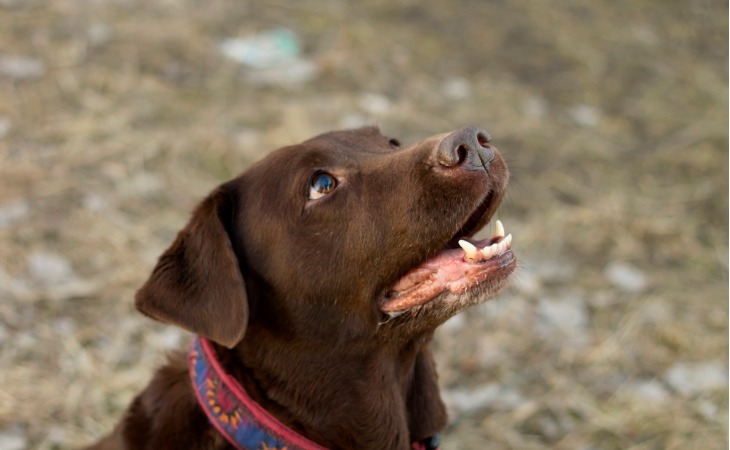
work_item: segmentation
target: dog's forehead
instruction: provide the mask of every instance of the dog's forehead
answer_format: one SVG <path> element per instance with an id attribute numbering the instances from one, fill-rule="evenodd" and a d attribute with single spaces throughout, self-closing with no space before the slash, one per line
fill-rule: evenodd
<path id="1" fill-rule="evenodd" d="M 388 138 L 382 134 L 378 127 L 373 126 L 359 128 L 333 131 L 321 134 L 302 143 L 301 146 L 305 148 L 334 150 L 345 151 L 362 151 L 366 152 L 381 151 L 387 148 L 388 144 Z"/>

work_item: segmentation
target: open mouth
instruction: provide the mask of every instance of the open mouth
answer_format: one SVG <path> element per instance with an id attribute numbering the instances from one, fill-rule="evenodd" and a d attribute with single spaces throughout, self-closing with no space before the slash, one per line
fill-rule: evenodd
<path id="1" fill-rule="evenodd" d="M 497 219 L 492 237 L 480 240 L 469 237 L 485 225 L 498 203 L 490 194 L 461 228 L 460 232 L 447 243 L 446 248 L 409 271 L 390 288 L 380 302 L 380 308 L 383 313 L 392 318 L 412 309 L 430 302 L 445 292 L 460 295 L 484 286 L 494 285 L 489 281 L 506 278 L 514 267 L 515 258 L 511 250 L 512 234 L 505 235 L 505 229 L 501 222 Z M 484 292 L 485 296 L 495 292 Z"/>

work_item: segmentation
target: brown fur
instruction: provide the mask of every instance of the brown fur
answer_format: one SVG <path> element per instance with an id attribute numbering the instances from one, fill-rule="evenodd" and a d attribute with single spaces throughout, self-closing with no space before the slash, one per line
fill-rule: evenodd
<path id="1" fill-rule="evenodd" d="M 386 322 L 377 302 L 399 277 L 453 240 L 490 191 L 493 201 L 462 232 L 471 234 L 487 222 L 507 185 L 508 169 L 493 147 L 472 149 L 474 129 L 436 136 L 400 150 L 374 127 L 328 133 L 273 153 L 241 175 L 217 188 L 200 204 L 136 296 L 137 308 L 151 317 L 179 326 L 213 340 L 223 366 L 242 384 L 252 398 L 289 427 L 313 441 L 332 449 L 408 449 L 411 443 L 439 432 L 446 424 L 446 413 L 439 394 L 436 372 L 429 345 L 435 328 L 456 312 L 457 308 L 428 305 Z M 210 426 L 191 389 L 184 354 L 178 354 L 159 370 L 148 387 L 135 399 L 113 433 L 93 447 L 97 449 L 223 449 L 231 446 Z M 340 186 L 320 200 L 308 200 L 309 179 L 320 169 L 338 177 Z M 499 279 L 482 292 L 464 295 L 494 294 L 506 281 Z"/>

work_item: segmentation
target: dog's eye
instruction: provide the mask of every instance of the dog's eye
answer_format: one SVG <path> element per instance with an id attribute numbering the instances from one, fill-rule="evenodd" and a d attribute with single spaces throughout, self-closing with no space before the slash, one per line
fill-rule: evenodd
<path id="1" fill-rule="evenodd" d="M 314 175 L 310 182 L 309 197 L 310 200 L 315 200 L 321 198 L 336 188 L 337 184 L 337 180 L 331 175 L 327 173 L 321 172 Z"/>
<path id="2" fill-rule="evenodd" d="M 396 148 L 396 149 L 400 147 L 400 141 L 394 138 L 390 138 L 388 142 L 392 147 Z"/>

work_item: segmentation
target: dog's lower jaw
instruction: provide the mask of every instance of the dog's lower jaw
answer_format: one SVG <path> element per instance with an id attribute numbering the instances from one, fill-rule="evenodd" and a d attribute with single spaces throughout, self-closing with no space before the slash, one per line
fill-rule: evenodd
<path id="1" fill-rule="evenodd" d="M 256 342 L 255 337 L 247 337 L 239 348 L 232 350 L 216 347 L 223 361 L 236 359 L 248 362 L 245 369 L 231 367 L 232 374 L 241 384 L 253 400 L 291 429 L 313 441 L 328 448 L 379 449 L 410 449 L 412 442 L 426 438 L 440 432 L 447 424 L 446 411 L 439 394 L 435 366 L 430 351 L 431 333 L 426 333 L 405 341 L 398 352 L 394 353 L 392 347 L 380 347 L 381 351 L 374 349 L 367 360 L 363 360 L 361 354 L 350 364 L 343 364 L 339 373 L 322 373 L 323 364 L 317 363 L 335 357 L 345 360 L 351 358 L 346 354 L 333 356 L 340 348 L 309 352 L 301 348 L 295 351 L 285 349 L 285 343 L 266 350 L 245 348 L 244 342 Z M 266 354 L 285 352 L 288 367 L 274 366 Z M 288 370 L 298 370 L 299 383 L 293 386 L 279 381 L 289 379 Z"/>

